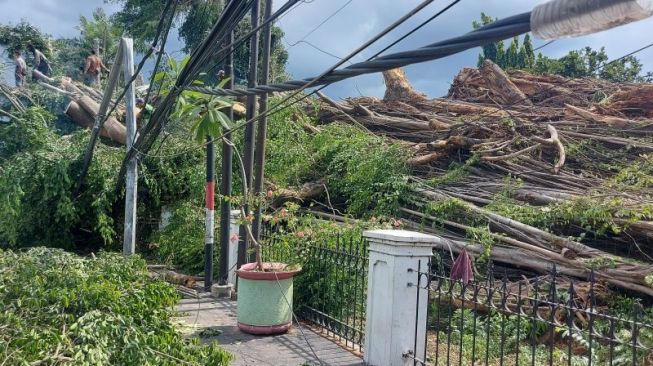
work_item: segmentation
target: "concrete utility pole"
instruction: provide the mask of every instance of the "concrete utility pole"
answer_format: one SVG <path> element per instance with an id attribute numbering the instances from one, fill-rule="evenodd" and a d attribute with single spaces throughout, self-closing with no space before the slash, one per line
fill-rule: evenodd
<path id="1" fill-rule="evenodd" d="M 255 134 L 255 126 L 252 122 L 246 125 L 244 133 L 244 140 L 243 163 L 245 172 L 246 182 L 243 182 L 250 192 L 253 185 L 254 142 Z M 258 73 L 258 51 L 259 41 L 258 32 L 255 32 L 250 39 L 250 55 L 249 66 L 248 87 L 252 88 L 257 85 Z M 241 241 L 239 249 L 239 256 L 238 267 L 247 262 L 247 257 L 246 252 L 250 244 L 244 224 L 242 225 L 239 234 Z M 246 113 L 246 120 L 252 120 L 256 114 L 256 95 L 247 96 Z M 251 20 L 252 28 L 255 29 L 259 24 L 259 17 L 260 1 L 258 0 L 253 3 L 251 10 Z M 244 207 L 246 215 L 250 214 L 250 206 L 246 204 Z"/>
<path id="2" fill-rule="evenodd" d="M 214 243 L 215 197 L 215 159 L 213 139 L 207 135 L 206 160 L 206 176 L 205 199 L 205 254 L 204 277 L 204 285 L 205 291 L 209 292 L 213 283 L 213 261 Z"/>
<path id="3" fill-rule="evenodd" d="M 232 188 L 233 150 L 231 145 L 224 140 L 222 143 L 222 163 L 220 192 L 223 197 L 220 207 L 220 236 L 219 279 L 219 285 L 227 285 L 229 282 L 230 265 L 228 260 L 230 257 L 231 235 L 230 230 L 231 222 L 231 207 L 230 202 L 225 198 L 232 195 Z M 225 76 L 229 78 L 226 88 L 230 89 L 234 89 L 233 54 L 233 47 L 230 47 L 227 58 L 225 68 Z M 234 40 L 234 32 L 232 31 L 227 40 L 227 44 L 232 44 Z M 233 119 L 233 108 L 229 108 L 228 115 L 231 121 Z M 230 132 L 226 132 L 224 138 L 230 141 L 232 136 Z M 235 284 L 234 280 L 231 284 Z"/>
<path id="4" fill-rule="evenodd" d="M 258 122 L 255 157 L 254 178 L 254 194 L 262 193 L 264 186 L 265 156 L 267 127 L 267 116 L 265 113 L 268 107 L 268 94 L 262 94 L 259 99 L 260 103 L 259 109 L 260 115 Z M 263 39 L 262 67 L 261 84 L 268 84 L 270 75 L 271 32 L 272 25 L 269 22 L 263 29 L 262 37 Z M 259 205 L 256 210 L 253 225 L 253 235 L 257 242 L 260 238 L 262 209 Z M 271 17 L 273 4 L 273 0 L 265 0 L 264 21 Z"/>
<path id="5" fill-rule="evenodd" d="M 124 233 L 123 254 L 127 256 L 135 253 L 136 221 L 137 197 L 137 183 L 138 179 L 137 166 L 137 159 L 135 155 L 128 161 L 126 175 L 125 212 Z M 125 95 L 125 103 L 127 112 L 125 121 L 127 133 L 126 136 L 126 151 L 130 150 L 136 137 L 135 91 L 133 84 L 130 84 Z M 131 38 L 122 38 L 120 45 L 122 49 L 124 70 L 124 81 L 127 85 L 134 74 L 133 41 Z"/>

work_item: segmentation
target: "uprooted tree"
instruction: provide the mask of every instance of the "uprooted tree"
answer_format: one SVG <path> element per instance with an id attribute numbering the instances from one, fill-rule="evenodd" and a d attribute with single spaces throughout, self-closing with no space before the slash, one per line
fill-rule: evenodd
<path id="1" fill-rule="evenodd" d="M 340 121 L 362 125 L 371 133 L 385 136 L 414 153 L 407 162 L 414 169 L 409 192 L 403 199 L 399 214 L 410 226 L 437 233 L 444 238 L 443 249 L 456 253 L 465 249 L 474 255 L 539 273 L 548 271 L 553 262 L 561 274 L 586 279 L 591 272 L 611 285 L 653 296 L 653 184 L 652 129 L 650 120 L 653 116 L 653 84 L 619 84 L 590 78 L 572 79 L 551 75 L 536 75 L 516 70 L 506 72 L 487 59 L 479 69 L 464 68 L 455 78 L 447 97 L 428 100 L 412 88 L 402 72 L 386 72 L 386 100 L 366 97 L 348 99 L 345 103 L 337 103 L 322 96 L 324 102 L 317 108 L 307 104 L 306 110 L 317 113 L 321 123 Z"/>

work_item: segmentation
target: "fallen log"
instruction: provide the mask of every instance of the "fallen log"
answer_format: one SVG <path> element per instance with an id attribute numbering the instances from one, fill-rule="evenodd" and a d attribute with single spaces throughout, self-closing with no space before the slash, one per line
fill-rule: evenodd
<path id="1" fill-rule="evenodd" d="M 427 99 L 425 94 L 419 92 L 414 89 L 408 80 L 405 73 L 400 67 L 396 69 L 388 70 L 383 72 L 384 82 L 385 80 L 386 89 L 383 100 L 387 102 L 392 101 L 423 101 Z"/>
<path id="2" fill-rule="evenodd" d="M 514 84 L 503 70 L 490 60 L 486 59 L 479 70 L 488 85 L 489 89 L 494 93 L 502 104 L 522 104 L 530 106 L 533 104 L 524 93 Z"/>
<path id="3" fill-rule="evenodd" d="M 285 203 L 290 201 L 301 202 L 316 198 L 325 192 L 326 187 L 325 182 L 327 181 L 323 179 L 318 181 L 306 183 L 299 187 L 293 188 L 279 188 L 272 184 L 268 184 L 270 187 L 274 196 L 272 207 L 280 207 Z"/>
<path id="4" fill-rule="evenodd" d="M 618 110 L 629 116 L 641 116 L 649 118 L 653 118 L 653 85 L 649 84 L 638 84 L 637 87 L 629 88 L 625 90 L 620 90 L 609 97 L 610 102 L 607 105 L 607 107 Z"/>
<path id="5" fill-rule="evenodd" d="M 67 115 L 78 125 L 85 128 L 92 129 L 95 123 L 95 115 L 88 112 L 89 107 L 87 104 L 87 108 L 83 108 L 80 104 L 74 101 L 71 101 L 66 108 L 64 112 Z M 121 124 L 111 116 L 105 123 L 100 132 L 101 136 L 111 139 L 112 141 L 120 143 L 124 145 L 126 140 L 126 130 L 125 126 Z"/>
<path id="6" fill-rule="evenodd" d="M 566 104 L 566 111 L 569 116 L 579 116 L 592 122 L 605 124 L 611 127 L 625 128 L 632 124 L 630 120 L 612 116 L 602 116 L 572 105 Z"/>

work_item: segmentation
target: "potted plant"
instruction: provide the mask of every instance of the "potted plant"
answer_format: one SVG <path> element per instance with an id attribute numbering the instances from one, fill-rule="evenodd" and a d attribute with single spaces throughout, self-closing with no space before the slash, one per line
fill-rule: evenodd
<path id="1" fill-rule="evenodd" d="M 273 334 L 287 331 L 292 323 L 293 281 L 293 276 L 301 271 L 301 267 L 278 263 L 264 263 L 261 258 L 261 245 L 254 237 L 251 230 L 252 216 L 245 214 L 247 206 L 251 208 L 262 208 L 271 195 L 250 196 L 247 184 L 242 184 L 242 202 L 238 203 L 236 197 L 221 197 L 239 205 L 242 216 L 241 224 L 246 228 L 247 235 L 255 250 L 256 261 L 242 266 L 236 271 L 238 278 L 238 326 L 242 331 L 253 334 Z M 236 126 L 230 118 L 220 110 L 233 106 L 233 101 L 227 98 L 208 95 L 192 91 L 184 91 L 179 97 L 172 117 L 181 120 L 187 119 L 194 121 L 190 129 L 199 144 L 206 138 L 220 138 L 223 142 L 232 146 L 238 164 L 242 182 L 247 182 L 243 161 L 234 144 L 221 132 L 233 130 Z M 229 78 L 221 80 L 219 88 L 223 87 Z M 184 60 L 181 65 L 183 69 L 187 60 Z"/>
<path id="2" fill-rule="evenodd" d="M 262 244 L 254 238 L 251 229 L 252 215 L 245 215 L 245 206 L 244 202 L 240 205 L 241 217 L 241 224 L 245 227 L 247 235 L 254 247 L 256 261 L 242 265 L 236 272 L 238 279 L 237 323 L 240 330 L 248 334 L 267 335 L 283 333 L 289 330 L 292 324 L 293 316 L 293 277 L 301 271 L 301 266 L 275 262 L 262 262 Z M 272 192 L 264 196 L 250 197 L 249 207 L 258 207 L 267 206 L 267 199 L 272 198 Z M 247 188 L 243 186 L 243 195 L 247 201 L 248 194 Z M 240 163 L 240 157 L 236 158 Z M 241 170 L 241 176 L 245 172 Z"/>

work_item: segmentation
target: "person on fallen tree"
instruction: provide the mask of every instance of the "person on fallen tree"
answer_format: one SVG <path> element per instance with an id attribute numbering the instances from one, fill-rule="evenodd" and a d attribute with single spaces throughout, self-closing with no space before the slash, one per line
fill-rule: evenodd
<path id="1" fill-rule="evenodd" d="M 27 67 L 26 63 L 21 54 L 21 50 L 14 50 L 15 70 L 15 82 L 17 87 L 23 87 L 25 84 L 25 78 L 27 74 Z"/>
<path id="2" fill-rule="evenodd" d="M 84 73 L 86 80 L 87 85 L 94 86 L 99 86 L 100 82 L 101 72 L 104 71 L 109 72 L 109 70 L 103 63 L 100 57 L 97 55 L 95 50 L 92 50 L 90 55 L 87 57 L 86 62 L 84 69 Z"/>
<path id="3" fill-rule="evenodd" d="M 52 72 L 49 60 L 47 58 L 41 51 L 37 49 L 32 45 L 28 45 L 28 50 L 33 54 L 34 60 L 34 68 L 41 73 L 46 76 L 50 76 Z"/>
<path id="4" fill-rule="evenodd" d="M 137 119 L 137 124 L 139 128 L 143 125 L 147 123 L 151 117 L 154 111 L 154 107 L 148 103 L 146 104 L 144 98 L 136 98 L 136 106 L 139 110 L 136 117 Z"/>

